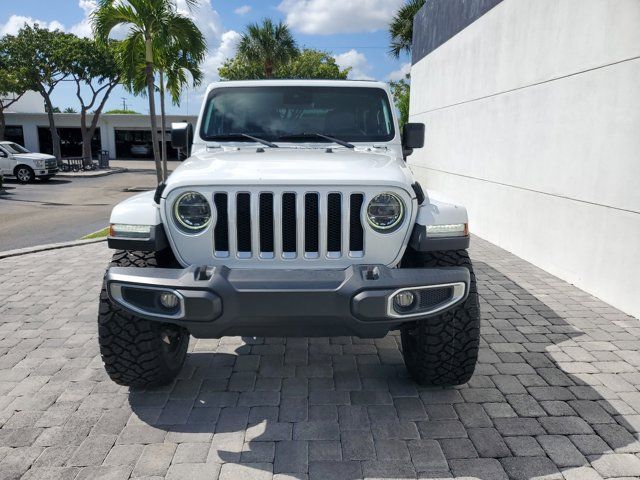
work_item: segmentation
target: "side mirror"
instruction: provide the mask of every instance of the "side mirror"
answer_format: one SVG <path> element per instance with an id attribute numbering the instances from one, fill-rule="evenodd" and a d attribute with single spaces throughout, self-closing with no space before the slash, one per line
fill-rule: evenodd
<path id="1" fill-rule="evenodd" d="M 8 156 L 9 155 L 5 152 L 0 150 L 0 157 L 3 158 L 7 158 Z"/>
<path id="2" fill-rule="evenodd" d="M 425 125 L 422 123 L 408 123 L 404 125 L 402 140 L 403 148 L 406 149 L 423 148 L 425 141 Z"/>
<path id="3" fill-rule="evenodd" d="M 191 145 L 193 138 L 193 128 L 191 124 L 186 122 L 182 122 L 178 123 L 171 123 L 171 144 L 173 148 L 178 149 L 184 149 L 188 156 Z"/>

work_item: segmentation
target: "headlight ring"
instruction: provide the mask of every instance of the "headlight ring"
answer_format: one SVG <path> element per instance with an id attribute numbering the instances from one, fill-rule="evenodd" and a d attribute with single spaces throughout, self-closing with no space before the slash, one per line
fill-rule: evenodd
<path id="1" fill-rule="evenodd" d="M 375 196 L 368 204 L 366 214 L 368 224 L 376 231 L 383 233 L 389 233 L 395 231 L 401 224 L 404 219 L 405 211 L 404 201 L 397 195 L 390 192 L 384 192 Z"/>
<path id="2" fill-rule="evenodd" d="M 207 199 L 201 193 L 190 191 L 182 194 L 175 200 L 173 207 L 173 216 L 179 227 L 188 233 L 197 233 L 207 228 L 212 220 L 212 211 L 211 206 Z"/>

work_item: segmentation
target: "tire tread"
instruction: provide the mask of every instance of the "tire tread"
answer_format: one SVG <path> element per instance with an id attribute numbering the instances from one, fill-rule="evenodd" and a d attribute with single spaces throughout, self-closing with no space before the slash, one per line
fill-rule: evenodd
<path id="1" fill-rule="evenodd" d="M 454 266 L 468 268 L 471 275 L 469 294 L 465 302 L 455 308 L 435 317 L 424 319 L 404 328 L 401 333 L 403 353 L 408 370 L 417 382 L 422 385 L 445 386 L 461 385 L 469 381 L 475 369 L 478 355 L 480 332 L 480 312 L 476 280 L 471 261 L 466 250 L 422 253 L 411 252 L 403 265 L 424 268 L 450 267 Z M 414 337 L 415 341 L 409 337 Z"/>
<path id="2" fill-rule="evenodd" d="M 99 345 L 103 363 L 110 378 L 119 385 L 138 387 L 149 387 L 166 385 L 174 379 L 180 368 L 167 364 L 163 351 L 161 336 L 162 324 L 134 316 L 112 303 L 106 290 L 106 282 L 103 281 L 100 297 L 98 322 Z M 129 267 L 133 266 L 141 268 L 165 266 L 167 260 L 153 252 L 116 251 L 109 266 Z M 181 345 L 177 354 L 177 364 L 181 366 L 186 356 L 188 336 L 185 345 Z"/>

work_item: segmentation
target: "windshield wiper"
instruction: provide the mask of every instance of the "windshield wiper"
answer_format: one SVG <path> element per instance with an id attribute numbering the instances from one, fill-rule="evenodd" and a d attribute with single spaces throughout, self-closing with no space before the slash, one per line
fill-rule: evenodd
<path id="1" fill-rule="evenodd" d="M 334 137 L 314 132 L 309 133 L 305 133 L 293 134 L 284 135 L 277 138 L 280 140 L 301 138 L 322 138 L 350 149 L 355 149 L 355 145 L 343 140 Z"/>
<path id="2" fill-rule="evenodd" d="M 244 133 L 229 133 L 231 134 L 219 135 L 211 136 L 211 140 L 228 140 L 232 139 L 245 138 L 262 144 L 271 148 L 280 148 L 277 144 L 273 143 L 261 138 L 257 137 Z"/>

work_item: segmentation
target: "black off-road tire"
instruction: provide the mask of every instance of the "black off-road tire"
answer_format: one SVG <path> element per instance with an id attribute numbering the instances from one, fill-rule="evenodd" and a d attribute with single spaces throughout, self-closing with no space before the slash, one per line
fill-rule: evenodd
<path id="1" fill-rule="evenodd" d="M 453 309 L 434 317 L 426 318 L 404 326 L 401 331 L 403 355 L 409 373 L 419 385 L 442 386 L 460 385 L 468 382 L 473 374 L 477 360 L 480 335 L 480 312 L 476 280 L 471 261 L 466 250 L 424 253 L 409 252 L 405 255 L 402 266 L 406 268 L 464 267 L 469 269 L 471 276 L 469 295 L 465 301 Z"/>
<path id="2" fill-rule="evenodd" d="M 116 384 L 132 387 L 155 387 L 171 383 L 179 373 L 185 361 L 190 336 L 186 329 L 173 325 L 149 321 L 131 314 L 111 302 L 106 291 L 106 282 L 103 282 L 100 298 L 98 321 L 99 331 L 99 343 L 102 360 L 109 376 Z M 110 265 L 126 267 L 131 266 L 143 268 L 152 267 L 173 268 L 177 267 L 175 259 L 170 251 L 160 252 L 116 251 Z"/>

